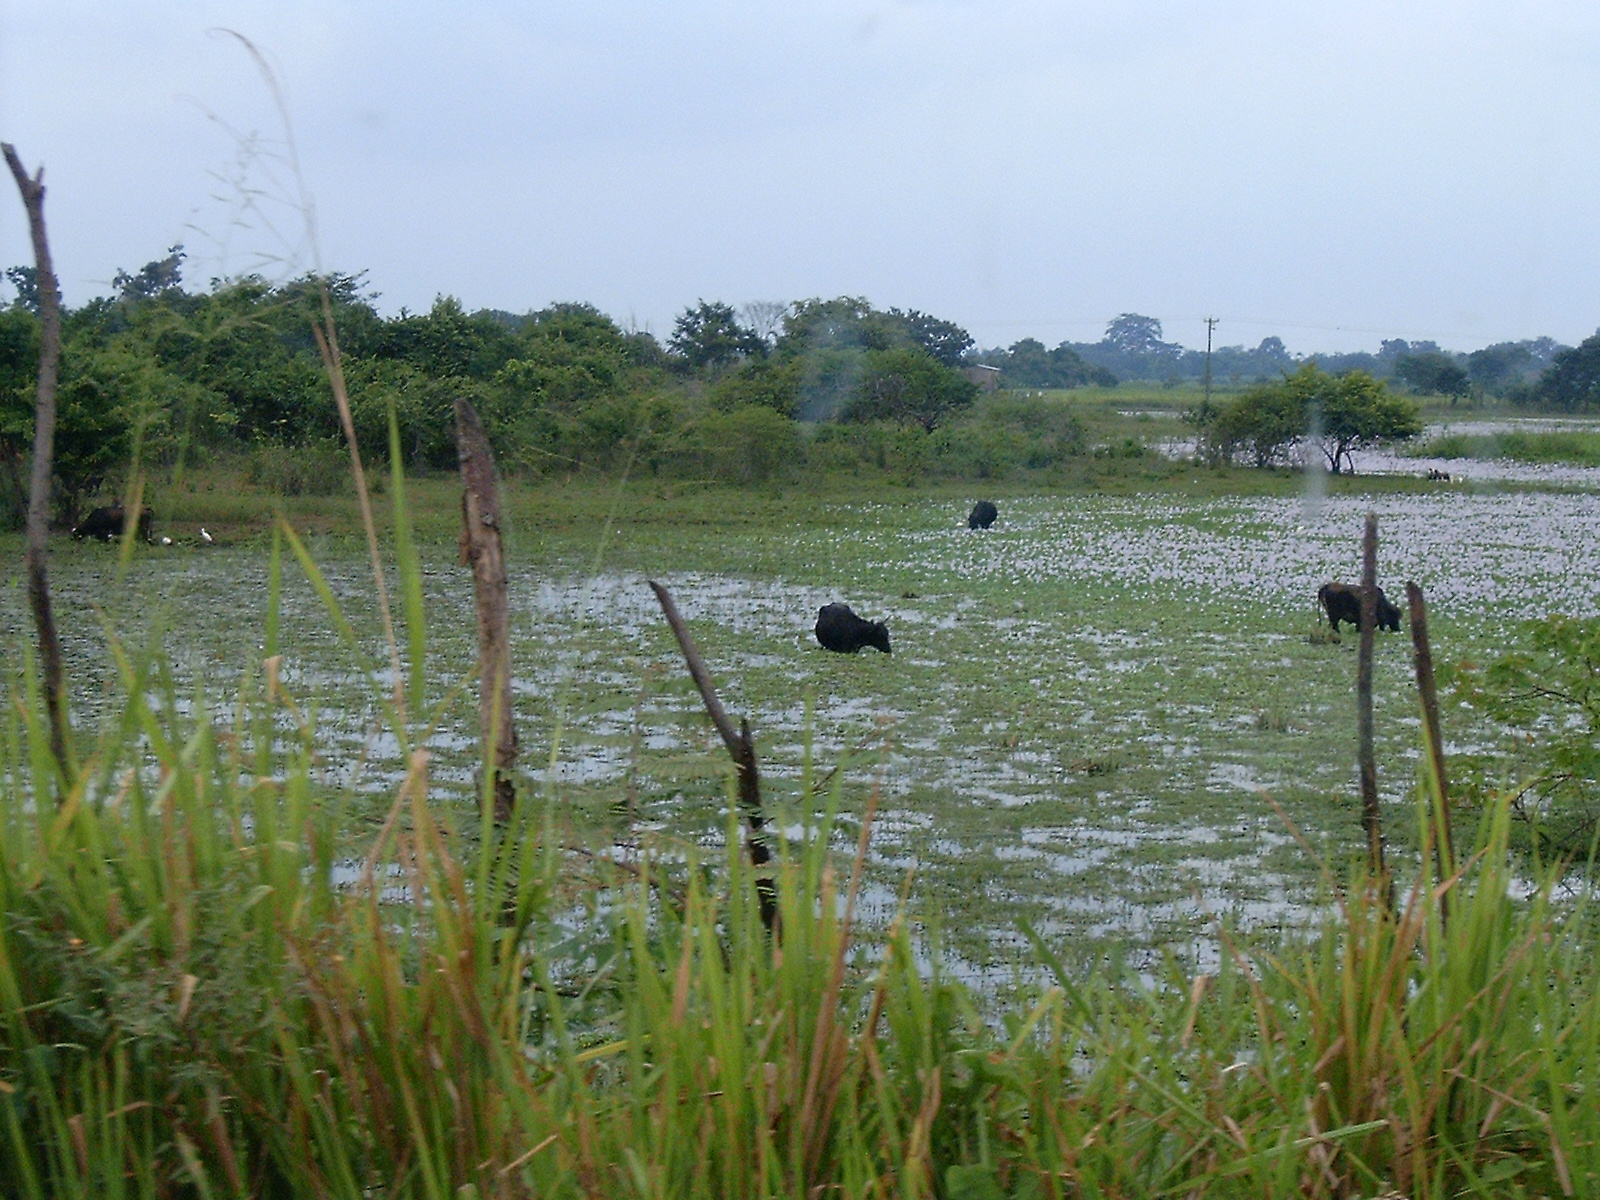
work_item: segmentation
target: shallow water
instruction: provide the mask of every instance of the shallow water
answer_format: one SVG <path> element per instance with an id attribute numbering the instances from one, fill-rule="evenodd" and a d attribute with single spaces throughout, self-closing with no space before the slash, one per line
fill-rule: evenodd
<path id="1" fill-rule="evenodd" d="M 1464 658 L 1506 647 L 1518 620 L 1551 612 L 1594 613 L 1600 588 L 1600 499 L 1571 493 L 1486 495 L 1449 492 L 1336 500 L 1033 497 L 1006 501 L 996 530 L 973 534 L 939 502 L 839 504 L 807 529 L 741 532 L 763 572 L 663 571 L 733 715 L 750 717 L 774 815 L 796 828 L 807 749 L 819 775 L 841 762 L 841 850 L 872 788 L 880 793 L 869 915 L 880 918 L 912 869 L 914 915 L 975 967 L 1015 953 L 1019 916 L 1089 955 L 1104 942 L 1201 954 L 1218 913 L 1248 924 L 1300 924 L 1316 909 L 1319 867 L 1286 833 L 1286 815 L 1337 865 L 1360 849 L 1354 775 L 1354 642 L 1312 643 L 1314 589 L 1327 578 L 1356 578 L 1361 521 L 1370 506 L 1380 514 L 1380 577 L 1393 596 L 1409 577 L 1425 587 L 1438 654 Z M 584 577 L 565 567 L 518 563 L 511 573 L 517 708 L 529 781 L 598 846 L 639 842 L 716 845 L 723 835 L 729 768 L 641 571 L 615 569 Z M 247 548 L 142 550 L 120 580 L 109 547 L 60 545 L 52 562 L 78 722 L 93 725 L 112 709 L 118 686 L 103 647 L 108 625 L 139 645 L 153 618 L 171 658 L 179 697 L 199 697 L 220 722 L 262 652 L 265 553 Z M 342 644 L 311 588 L 290 569 L 284 601 L 284 686 L 317 713 L 328 787 L 356 788 L 376 820 L 400 778 L 397 740 L 375 724 L 388 674 L 362 554 L 346 548 L 322 564 L 360 639 L 357 652 Z M 427 575 L 433 795 L 471 822 L 476 741 L 470 579 L 441 548 Z M 1406 801 L 1419 742 L 1405 635 L 1380 637 L 1377 664 L 1380 777 L 1393 837 L 1403 844 L 1413 824 Z M 890 624 L 894 654 L 828 655 L 809 634 L 818 606 L 839 598 Z M 26 629 L 24 595 L 14 586 L 0 599 L 0 620 L 13 634 Z M 1479 744 L 1488 736 L 1450 709 L 1445 732 L 1454 744 Z M 702 550 L 688 538 L 670 548 L 672 560 L 690 567 Z M 352 846 L 367 835 L 358 804 Z M 725 537 L 715 553 L 740 559 Z"/>

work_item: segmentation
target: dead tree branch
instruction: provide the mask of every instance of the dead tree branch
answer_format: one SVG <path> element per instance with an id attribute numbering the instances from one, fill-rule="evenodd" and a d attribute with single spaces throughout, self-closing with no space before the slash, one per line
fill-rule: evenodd
<path id="1" fill-rule="evenodd" d="M 742 718 L 737 731 L 722 705 L 695 644 L 668 590 L 653 580 L 649 583 L 678 642 L 707 712 L 724 743 L 736 768 L 739 803 L 745 814 L 749 831 L 747 846 L 750 862 L 758 871 L 770 861 L 770 851 L 765 837 L 759 773 L 748 720 Z M 758 873 L 756 884 L 763 924 L 769 929 L 773 928 L 777 912 L 775 887 L 770 877 Z"/>
<path id="2" fill-rule="evenodd" d="M 34 177 L 28 175 L 14 147 L 8 143 L 0 147 L 15 179 L 27 211 L 36 264 L 41 324 L 41 346 L 37 382 L 32 470 L 28 504 L 26 564 L 29 597 L 38 636 L 52 752 L 64 781 L 70 781 L 73 771 L 68 748 L 68 719 L 60 642 L 53 618 L 47 571 L 48 530 L 56 408 L 56 394 L 61 344 L 59 288 L 49 250 L 43 207 L 45 192 L 42 166 Z"/>
<path id="3" fill-rule="evenodd" d="M 1357 684 L 1358 714 L 1358 756 L 1362 802 L 1362 822 L 1368 845 L 1370 866 L 1374 880 L 1382 884 L 1385 872 L 1375 761 L 1372 690 L 1377 608 L 1376 560 L 1377 552 L 1377 516 L 1370 512 L 1366 518 L 1363 542 L 1363 568 L 1360 607 L 1360 633 Z"/>
<path id="4" fill-rule="evenodd" d="M 483 733 L 485 769 L 491 772 L 495 824 L 509 823 L 516 800 L 512 771 L 519 749 L 513 714 L 507 579 L 500 528 L 500 513 L 493 455 L 480 419 L 470 402 L 458 399 L 455 405 L 458 457 L 463 487 L 462 506 L 461 563 L 473 569 L 479 644 L 480 682 L 480 720 Z"/>
<path id="5" fill-rule="evenodd" d="M 1407 581 L 1407 592 L 1410 624 L 1414 649 L 1415 671 L 1422 707 L 1432 776 L 1436 783 L 1434 818 L 1438 880 L 1441 884 L 1455 874 L 1455 861 L 1449 793 L 1436 686 L 1424 597 L 1421 589 L 1415 582 Z M 1449 895 L 1445 893 L 1440 897 L 1441 917 L 1447 919 Z"/>

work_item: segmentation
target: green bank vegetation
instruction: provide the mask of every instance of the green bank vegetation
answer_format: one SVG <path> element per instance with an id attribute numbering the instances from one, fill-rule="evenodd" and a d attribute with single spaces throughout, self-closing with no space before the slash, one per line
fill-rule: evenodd
<path id="1" fill-rule="evenodd" d="M 1501 458 L 1532 464 L 1557 464 L 1588 467 L 1600 466 L 1600 433 L 1575 430 L 1531 431 L 1513 430 L 1489 434 L 1451 433 L 1417 444 L 1412 452 L 1419 456 L 1440 458 L 1493 459 Z"/>

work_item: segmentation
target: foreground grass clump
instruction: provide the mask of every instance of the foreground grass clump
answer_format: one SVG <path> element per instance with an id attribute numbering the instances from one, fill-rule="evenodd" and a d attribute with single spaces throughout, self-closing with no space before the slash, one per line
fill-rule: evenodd
<path id="1" fill-rule="evenodd" d="M 1545 885 L 1526 903 L 1510 899 L 1505 806 L 1494 809 L 1461 876 L 1432 891 L 1421 882 L 1394 911 L 1362 884 L 1342 896 L 1315 937 L 1278 944 L 1232 942 L 1216 975 L 1159 980 L 1071 976 L 1037 938 L 1041 978 L 1013 1010 L 945 978 L 903 925 L 859 937 L 850 917 L 859 867 L 835 870 L 818 835 L 780 855 L 781 942 L 760 927 L 749 870 L 734 852 L 715 870 L 671 868 L 671 856 L 604 873 L 564 854 L 551 822 L 529 807 L 467 855 L 429 807 L 426 755 L 414 754 L 384 829 L 361 864 L 333 860 L 340 803 L 315 764 L 315 736 L 271 675 L 247 686 L 231 725 L 182 711 L 159 674 L 124 657 L 126 703 L 59 801 L 36 696 L 11 691 L 0 824 L 0 1191 L 9 1196 L 803 1196 L 1120 1196 L 1585 1195 L 1600 1187 L 1600 1114 L 1593 1102 L 1600 1019 L 1582 913 L 1558 921 Z M 840 794 L 816 802 L 824 833 Z"/>

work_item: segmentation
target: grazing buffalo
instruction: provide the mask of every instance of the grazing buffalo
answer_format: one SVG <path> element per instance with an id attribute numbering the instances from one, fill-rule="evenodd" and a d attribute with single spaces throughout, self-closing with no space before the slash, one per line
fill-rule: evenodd
<path id="1" fill-rule="evenodd" d="M 1361 589 L 1358 585 L 1352 585 L 1339 582 L 1328 582 L 1318 589 L 1317 598 L 1335 634 L 1341 621 L 1348 622 L 1360 629 Z M 1399 632 L 1400 609 L 1389 601 L 1380 586 L 1377 590 L 1376 616 L 1378 628 Z"/>
<path id="2" fill-rule="evenodd" d="M 983 500 L 976 503 L 969 515 L 969 529 L 989 529 L 998 517 L 998 511 L 996 506 L 992 501 Z"/>
<path id="3" fill-rule="evenodd" d="M 872 646 L 885 653 L 892 653 L 886 623 L 868 621 L 858 616 L 845 604 L 831 603 L 820 608 L 815 628 L 816 639 L 824 649 L 842 653 L 855 653 L 867 646 Z"/>
<path id="4" fill-rule="evenodd" d="M 92 538 L 107 541 L 115 540 L 122 535 L 126 521 L 125 508 L 120 504 L 93 509 L 83 521 L 72 529 L 71 536 L 76 539 Z M 136 534 L 146 542 L 152 541 L 152 515 L 149 509 L 140 507 L 136 521 Z"/>

